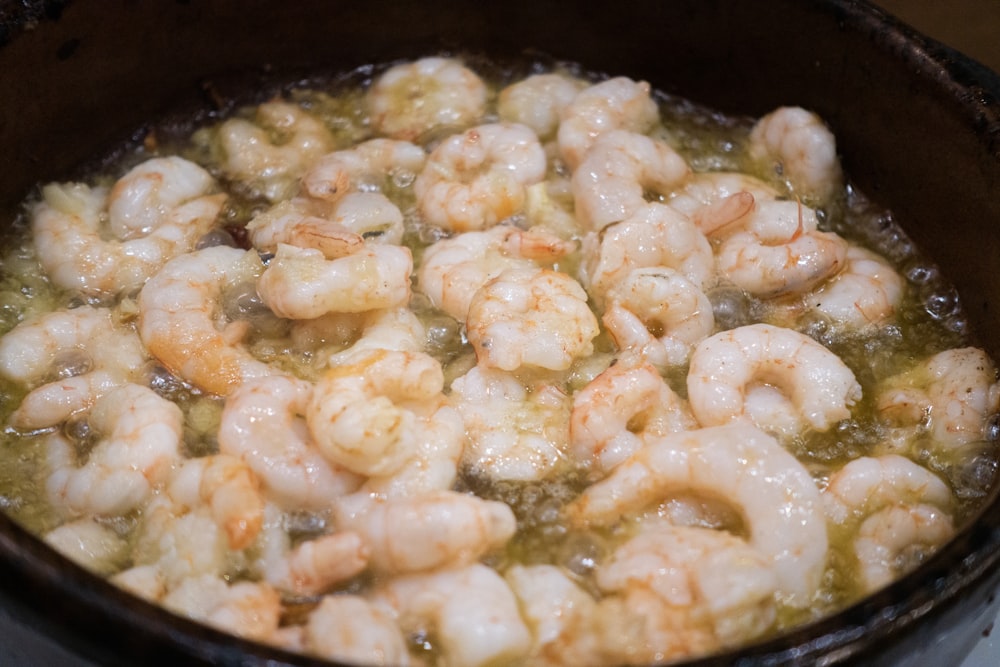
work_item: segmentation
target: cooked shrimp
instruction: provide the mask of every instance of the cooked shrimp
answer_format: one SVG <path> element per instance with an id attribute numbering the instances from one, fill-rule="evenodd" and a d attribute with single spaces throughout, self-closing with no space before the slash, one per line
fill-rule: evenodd
<path id="1" fill-rule="evenodd" d="M 717 264 L 720 272 L 740 288 L 760 297 L 771 297 L 785 294 L 806 292 L 845 267 L 848 242 L 835 233 L 818 231 L 815 211 L 793 201 L 764 201 L 755 203 L 754 210 L 747 216 L 745 224 L 724 239 L 718 249 Z"/>
<path id="2" fill-rule="evenodd" d="M 792 194 L 814 203 L 822 203 L 840 186 L 842 178 L 841 169 L 836 150 L 835 138 L 819 116 L 799 107 L 781 107 L 761 118 L 755 125 L 749 137 L 751 157 L 771 168 L 777 176 L 785 182 Z"/>
<path id="3" fill-rule="evenodd" d="M 530 75 L 506 87 L 500 92 L 497 105 L 498 114 L 501 120 L 525 125 L 532 129 L 540 138 L 546 139 L 554 136 L 558 128 L 561 116 L 564 111 L 587 85 L 584 81 L 562 74 L 552 73 Z"/>
<path id="4" fill-rule="evenodd" d="M 949 540 L 956 532 L 951 516 L 938 508 L 930 505 L 921 504 L 913 506 L 890 506 L 873 514 L 861 524 L 854 542 L 854 552 L 859 564 L 864 591 L 872 591 L 882 588 L 914 568 L 935 549 Z"/>
<path id="5" fill-rule="evenodd" d="M 148 350 L 169 370 L 201 389 L 215 394 L 226 395 L 245 380 L 272 374 L 273 370 L 266 364 L 253 358 L 239 343 L 247 328 L 246 321 L 226 322 L 219 300 L 227 288 L 255 281 L 261 269 L 258 254 L 224 246 L 207 248 L 175 258 L 151 279 L 139 295 L 139 333 Z"/>
<path id="6" fill-rule="evenodd" d="M 350 149 L 337 151 L 323 156 L 302 178 L 302 189 L 311 197 L 328 201 L 337 201 L 349 192 L 372 188 L 381 189 L 387 181 L 398 183 L 410 183 L 422 169 L 427 156 L 423 148 L 409 142 L 378 138 L 363 142 Z"/>
<path id="7" fill-rule="evenodd" d="M 356 533 L 362 539 L 370 554 L 369 566 L 377 573 L 392 575 L 466 565 L 505 545 L 516 531 L 516 520 L 510 507 L 501 502 L 485 500 L 476 496 L 447 490 L 439 490 L 414 496 L 383 499 L 362 492 L 341 499 L 335 507 L 335 522 L 340 530 Z"/>
<path id="8" fill-rule="evenodd" d="M 687 380 L 688 395 L 695 418 L 704 426 L 712 426 L 747 417 L 761 428 L 785 431 L 792 427 L 808 426 L 818 431 L 826 431 L 838 421 L 850 417 L 850 409 L 861 397 L 861 388 L 853 373 L 837 356 L 815 340 L 793 330 L 765 324 L 754 324 L 718 333 L 699 344 L 692 355 Z M 783 392 L 789 406 L 789 417 L 781 423 L 772 423 L 754 410 L 756 400 L 768 402 L 773 389 Z"/>
<path id="9" fill-rule="evenodd" d="M 165 482 L 173 465 L 178 462 L 183 418 L 180 409 L 148 388 L 133 384 L 127 384 L 110 391 L 96 401 L 88 416 L 91 427 L 105 436 L 93 448 L 82 465 L 78 460 L 77 447 L 63 433 L 56 432 L 47 436 L 47 453 L 50 472 L 45 488 L 53 505 L 70 515 L 119 515 L 136 508 L 146 501 L 154 490 Z"/>
<path id="10" fill-rule="evenodd" d="M 281 244 L 257 283 L 257 291 L 264 302 L 277 316 L 294 319 L 313 319 L 332 312 L 344 313 L 369 311 L 396 307 L 407 303 L 410 296 L 410 275 L 413 267 L 412 256 L 408 248 L 392 245 L 369 245 L 354 253 L 329 261 L 321 251 Z"/>
<path id="11" fill-rule="evenodd" d="M 412 664 L 407 648 L 407 642 L 395 619 L 392 609 L 375 603 L 357 595 L 338 594 L 324 596 L 317 607 L 310 612 L 306 625 L 306 650 L 319 657 L 354 664 L 363 664 L 384 667 L 408 667 Z"/>
<path id="12" fill-rule="evenodd" d="M 432 304 L 461 322 L 465 321 L 473 295 L 484 285 L 508 268 L 550 267 L 575 249 L 575 244 L 543 231 L 523 230 L 509 225 L 500 225 L 481 232 L 467 232 L 439 241 L 427 248 L 423 255 L 418 273 L 418 289 L 430 299 Z"/>
<path id="13" fill-rule="evenodd" d="M 397 577 L 388 581 L 375 591 L 373 598 L 376 603 L 388 605 L 396 611 L 399 624 L 405 633 L 416 633 L 436 638 L 443 659 L 452 667 L 484 667 L 501 664 L 513 664 L 527 655 L 531 647 L 531 634 L 520 615 L 516 599 L 507 583 L 492 569 L 479 563 L 464 568 Z"/>
<path id="14" fill-rule="evenodd" d="M 44 542 L 67 558 L 90 571 L 107 576 L 115 573 L 128 561 L 129 551 L 127 541 L 110 527 L 88 516 L 64 523 L 44 535 Z"/>
<path id="15" fill-rule="evenodd" d="M 675 269 L 700 289 L 706 288 L 715 278 L 715 262 L 709 242 L 688 218 L 663 204 L 648 203 L 628 220 L 604 228 L 601 232 L 588 234 L 584 241 L 584 256 L 588 258 L 582 270 L 582 277 L 588 290 L 599 305 L 604 303 L 605 296 L 612 286 L 624 280 L 635 268 L 664 267 Z"/>
<path id="16" fill-rule="evenodd" d="M 334 222 L 363 237 L 368 243 L 391 244 L 399 245 L 403 242 L 404 232 L 404 217 L 400 209 L 383 194 L 376 192 L 350 192 L 342 197 L 334 206 L 329 216 Z"/>
<path id="17" fill-rule="evenodd" d="M 321 121 L 296 104 L 277 100 L 258 105 L 253 121 L 237 117 L 226 120 L 217 130 L 224 157 L 222 168 L 227 177 L 244 183 L 254 193 L 273 201 L 288 198 L 298 186 L 298 179 L 323 155 L 331 150 L 334 143 L 333 136 Z"/>
<path id="18" fill-rule="evenodd" d="M 605 311 L 602 321 L 620 350 L 627 354 L 633 354 L 661 369 L 686 363 L 694 346 L 714 332 L 715 322 L 711 303 L 705 293 L 677 271 L 664 267 L 635 269 L 608 292 Z"/>
<path id="19" fill-rule="evenodd" d="M 697 426 L 686 404 L 666 383 L 653 366 L 645 363 L 636 365 L 617 363 L 600 374 L 573 396 L 573 404 L 569 428 L 570 450 L 575 460 L 589 467 L 594 473 L 603 474 L 613 469 L 652 440 L 668 434 L 693 429 Z"/>
<path id="20" fill-rule="evenodd" d="M 601 133 L 573 173 L 572 184 L 576 214 L 581 225 L 587 230 L 598 231 L 613 223 L 629 219 L 643 208 L 646 203 L 645 192 L 665 193 L 687 177 L 690 171 L 684 159 L 666 143 L 638 133 L 620 130 Z"/>
<path id="21" fill-rule="evenodd" d="M 894 424 L 914 428 L 918 433 L 927 432 L 934 442 L 946 448 L 952 448 L 987 439 L 985 431 L 991 420 L 1000 410 L 1000 384 L 997 380 L 997 370 L 989 356 L 982 349 L 967 347 L 941 352 L 925 360 L 909 371 L 884 381 L 878 395 L 876 406 L 881 415 Z"/>
<path id="22" fill-rule="evenodd" d="M 852 331 L 862 331 L 878 327 L 890 321 L 895 314 L 903 295 L 904 280 L 884 258 L 853 244 L 847 249 L 844 269 L 805 297 L 805 301 L 811 309 L 828 317 L 837 328 Z"/>
<path id="23" fill-rule="evenodd" d="M 660 119 L 657 105 L 650 95 L 651 89 L 647 82 L 637 82 L 625 77 L 616 77 L 590 86 L 581 91 L 562 112 L 557 135 L 558 146 L 562 157 L 571 170 L 576 168 L 599 136 L 607 132 L 618 129 L 641 133 L 648 131 Z"/>
<path id="24" fill-rule="evenodd" d="M 525 187 L 543 180 L 547 166 L 545 153 L 535 134 L 526 126 L 509 123 L 496 123 L 477 126 L 443 141 L 430 155 L 423 169 L 413 184 L 420 212 L 429 223 L 453 231 L 466 231 L 487 228 L 522 210 L 526 196 Z"/>
<path id="25" fill-rule="evenodd" d="M 57 286 L 92 297 L 105 298 L 136 291 L 171 258 L 191 250 L 199 238 L 212 228 L 226 198 L 224 194 L 206 195 L 213 182 L 209 179 L 206 190 L 167 209 L 166 202 L 149 217 L 141 217 L 134 201 L 109 200 L 107 190 L 76 183 L 47 185 L 42 190 L 43 199 L 32 209 L 32 230 L 39 261 L 49 277 Z M 152 226 L 140 236 L 135 229 L 127 229 L 128 238 L 106 237 L 102 231 L 108 203 L 122 219 L 127 213 L 135 213 L 135 225 Z M 160 172 L 162 179 L 181 178 L 181 183 L 168 181 L 163 189 L 176 188 L 179 196 L 185 194 L 186 176 L 173 172 Z M 131 193 L 127 189 L 116 188 L 111 191 L 127 198 Z M 151 173 L 163 166 L 145 167 Z M 201 170 L 192 164 L 189 169 Z"/>
<path id="26" fill-rule="evenodd" d="M 691 218 L 705 234 L 709 234 L 716 229 L 737 224 L 746 213 L 747 195 L 754 201 L 765 201 L 777 199 L 779 195 L 778 190 L 758 178 L 739 172 L 702 172 L 691 174 L 681 187 L 669 193 L 666 203 Z"/>
<path id="27" fill-rule="evenodd" d="M 362 482 L 361 478 L 331 463 L 320 453 L 307 428 L 305 414 L 312 395 L 312 387 L 306 382 L 287 376 L 276 375 L 251 380 L 238 387 L 227 397 L 218 432 L 219 447 L 221 452 L 241 457 L 259 478 L 268 497 L 285 509 L 314 511 L 328 509 L 338 497 L 354 491 Z"/>
<path id="28" fill-rule="evenodd" d="M 551 270 L 535 269 L 508 269 L 479 289 L 470 302 L 466 324 L 468 340 L 474 347 L 479 364 L 511 372 L 523 366 L 560 370 L 568 369 L 575 359 L 589 355 L 593 352 L 593 340 L 599 333 L 598 323 L 587 303 L 587 294 L 579 284 L 566 274 Z"/>
<path id="29" fill-rule="evenodd" d="M 201 622 L 239 637 L 267 642 L 278 629 L 282 610 L 280 595 L 270 586 L 265 583 L 242 581 L 231 584 L 221 578 L 211 575 L 204 575 L 186 579 L 167 593 L 161 601 L 165 608 L 175 613 Z"/>
<path id="30" fill-rule="evenodd" d="M 352 343 L 345 349 L 332 355 L 328 361 L 330 367 L 346 363 L 359 356 L 364 357 L 369 351 L 380 350 L 391 350 L 401 352 L 418 353 L 423 352 L 427 337 L 424 326 L 418 317 L 408 307 L 371 311 L 360 315 L 356 321 L 356 336 Z"/>
<path id="31" fill-rule="evenodd" d="M 206 194 L 215 187 L 215 181 L 206 170 L 194 163 L 178 156 L 168 156 L 148 159 L 136 166 L 115 182 L 108 196 L 108 225 L 113 237 L 122 240 L 148 235 L 157 227 L 177 208 L 186 202 Z"/>
<path id="32" fill-rule="evenodd" d="M 485 112 L 487 93 L 486 86 L 478 76 L 456 59 L 437 57 L 429 57 L 391 67 L 375 80 L 367 94 L 366 101 L 375 131 L 395 139 L 410 141 L 416 140 L 430 131 L 441 128 L 464 128 L 481 119 Z"/>
<path id="33" fill-rule="evenodd" d="M 544 478 L 565 463 L 569 432 L 570 399 L 558 386 L 541 382 L 525 383 L 510 373 L 477 365 L 463 376 L 454 380 L 451 386 L 451 401 L 461 415 L 465 426 L 466 438 L 462 464 L 476 473 L 492 479 L 509 480 L 538 480 Z"/>
<path id="34" fill-rule="evenodd" d="M 255 248 L 262 252 L 273 253 L 283 244 L 319 250 L 326 259 L 334 259 L 358 252 L 365 246 L 362 235 L 348 228 L 339 221 L 318 215 L 304 200 L 286 200 L 256 216 L 246 226 L 250 240 Z"/>
<path id="35" fill-rule="evenodd" d="M 661 499 L 670 492 L 687 490 L 726 499 L 742 515 L 749 534 L 748 543 L 766 559 L 778 581 L 778 593 L 786 604 L 801 608 L 808 605 L 819 586 L 825 566 L 828 542 L 821 495 L 806 468 L 770 436 L 749 424 L 735 424 L 672 434 L 649 442 L 611 472 L 609 476 L 586 489 L 581 496 L 566 508 L 571 521 L 579 525 L 612 525 L 625 514 L 638 511 Z"/>

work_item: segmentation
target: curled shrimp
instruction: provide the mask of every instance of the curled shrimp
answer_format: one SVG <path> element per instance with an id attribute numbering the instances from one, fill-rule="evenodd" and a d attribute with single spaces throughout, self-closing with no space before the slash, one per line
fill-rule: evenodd
<path id="1" fill-rule="evenodd" d="M 212 228 L 226 198 L 224 194 L 208 194 L 215 182 L 201 167 L 178 158 L 155 158 L 129 171 L 109 192 L 104 188 L 92 188 L 81 183 L 49 184 L 43 188 L 42 199 L 32 210 L 32 230 L 39 261 L 51 280 L 60 287 L 92 297 L 103 298 L 136 291 L 171 258 L 192 250 L 199 238 Z M 134 184 L 135 179 L 151 179 L 158 175 L 158 187 L 143 189 Z M 105 218 L 116 221 L 115 230 L 125 236 L 119 237 L 103 230 Z"/>
<path id="2" fill-rule="evenodd" d="M 281 244 L 257 283 L 257 291 L 264 303 L 278 316 L 293 319 L 313 319 L 332 312 L 348 313 L 393 308 L 408 302 L 410 295 L 410 276 L 413 264 L 410 249 L 401 246 L 389 245 L 369 245 L 348 255 L 330 260 L 325 257 L 321 251 Z"/>
<path id="3" fill-rule="evenodd" d="M 247 331 L 247 321 L 227 321 L 220 299 L 227 289 L 255 281 L 261 269 L 260 260 L 255 252 L 248 252 L 225 246 L 207 248 L 175 258 L 150 280 L 139 295 L 139 333 L 149 352 L 172 372 L 201 389 L 219 395 L 226 395 L 245 380 L 272 374 L 271 367 L 255 358 L 238 343 Z"/>
<path id="4" fill-rule="evenodd" d="M 562 157 L 571 170 L 576 168 L 599 136 L 609 131 L 618 129 L 641 133 L 648 131 L 659 119 L 659 109 L 650 96 L 651 88 L 647 82 L 637 82 L 625 77 L 616 77 L 592 85 L 580 91 L 569 105 L 563 109 L 557 134 L 558 146 Z"/>
<path id="5" fill-rule="evenodd" d="M 822 432 L 850 415 L 850 407 L 861 398 L 861 388 L 852 371 L 834 354 L 815 340 L 793 330 L 765 324 L 753 324 L 718 333 L 699 344 L 692 355 L 687 380 L 688 395 L 695 418 L 704 426 L 718 425 L 747 416 L 762 429 L 793 430 L 803 424 Z M 782 392 L 789 404 L 790 414 L 776 422 L 762 408 L 769 404 L 775 390 Z"/>
<path id="6" fill-rule="evenodd" d="M 666 383 L 653 366 L 645 363 L 634 365 L 619 362 L 605 370 L 574 395 L 569 427 L 570 451 L 575 459 L 599 474 L 610 471 L 644 446 L 649 441 L 668 434 L 693 429 L 697 426 L 686 404 Z"/>
<path id="7" fill-rule="evenodd" d="M 577 218 L 585 230 L 597 231 L 611 224 L 630 218 L 646 205 L 645 191 L 667 192 L 688 176 L 690 170 L 684 159 L 667 144 L 644 135 L 623 130 L 613 130 L 600 134 L 573 173 L 572 184 Z"/>
<path id="8" fill-rule="evenodd" d="M 470 303 L 466 325 L 468 338 L 475 350 L 479 364 L 511 372 L 523 366 L 560 370 L 569 368 L 574 359 L 593 353 L 593 340 L 599 333 L 597 320 L 587 303 L 587 295 L 581 285 L 566 274 L 551 270 L 535 269 L 508 269 L 487 283 L 475 293 Z"/>
<path id="9" fill-rule="evenodd" d="M 804 466 L 771 437 L 750 424 L 736 424 L 671 434 L 649 442 L 613 470 L 609 476 L 586 489 L 566 510 L 570 521 L 578 525 L 607 526 L 619 520 L 624 514 L 639 511 L 663 498 L 671 491 L 687 490 L 726 499 L 742 516 L 749 534 L 748 543 L 766 559 L 778 581 L 777 592 L 787 604 L 798 608 L 807 607 L 819 586 L 825 565 L 828 541 L 821 494 Z"/>
<path id="10" fill-rule="evenodd" d="M 526 126 L 508 123 L 496 123 L 477 126 L 445 140 L 430 154 L 424 168 L 413 184 L 420 212 L 429 223 L 453 231 L 466 231 L 487 228 L 522 210 L 526 199 L 526 187 L 542 180 L 547 168 L 546 155 L 535 134 Z"/>
<path id="11" fill-rule="evenodd" d="M 456 59 L 439 57 L 429 57 L 393 66 L 380 75 L 373 83 L 366 96 L 366 102 L 375 131 L 394 139 L 410 141 L 416 140 L 430 131 L 440 128 L 464 128 L 479 120 L 485 112 L 487 89 L 481 78 Z"/>
<path id="12" fill-rule="evenodd" d="M 694 346 L 714 332 L 715 322 L 711 303 L 705 293 L 677 271 L 665 268 L 636 268 L 620 283 L 611 288 L 606 297 L 606 308 L 602 320 L 619 349 L 628 354 L 634 354 L 661 369 L 686 363 Z"/>
<path id="13" fill-rule="evenodd" d="M 753 176 L 739 172 L 699 172 L 690 174 L 686 181 L 678 188 L 669 193 L 666 198 L 667 204 L 691 218 L 705 234 L 709 234 L 716 229 L 732 224 L 738 224 L 743 215 L 749 212 L 746 208 L 747 194 L 754 201 L 765 201 L 777 199 L 780 193 L 769 184 Z"/>
<path id="14" fill-rule="evenodd" d="M 529 76 L 506 87 L 500 91 L 497 104 L 497 111 L 501 120 L 525 125 L 532 129 L 540 138 L 546 139 L 554 136 L 559 126 L 561 115 L 586 85 L 584 81 L 559 73 L 544 73 Z"/>
<path id="15" fill-rule="evenodd" d="M 465 321 L 473 295 L 484 285 L 508 268 L 550 267 L 575 249 L 575 245 L 545 231 L 521 229 L 506 225 L 498 225 L 484 231 L 463 233 L 437 242 L 425 250 L 418 271 L 418 289 L 430 299 L 433 305 L 460 321 Z"/>
<path id="16" fill-rule="evenodd" d="M 811 309 L 830 318 L 837 328 L 849 331 L 864 331 L 881 326 L 889 321 L 896 313 L 903 294 L 904 280 L 882 256 L 853 245 L 847 248 L 843 270 L 811 292 L 805 298 Z"/>
<path id="17" fill-rule="evenodd" d="M 253 218 L 246 227 L 251 242 L 255 248 L 264 253 L 275 253 L 280 244 L 319 250 L 326 259 L 334 259 L 356 253 L 364 247 L 364 237 L 335 219 L 323 216 L 304 200 L 286 200 Z"/>
<path id="18" fill-rule="evenodd" d="M 411 663 L 406 641 L 391 609 L 360 596 L 348 594 L 325 595 L 316 608 L 310 612 L 305 629 L 305 647 L 308 652 L 323 658 L 350 663 L 375 665 L 381 667 L 410 667 Z"/>
<path id="19" fill-rule="evenodd" d="M 302 190 L 312 198 L 335 202 L 349 192 L 361 190 L 381 189 L 387 180 L 396 183 L 411 183 L 421 171 L 427 156 L 423 148 L 407 141 L 376 138 L 361 143 L 350 149 L 332 152 L 319 159 L 302 179 Z"/>
<path id="20" fill-rule="evenodd" d="M 44 535 L 44 542 L 62 555 L 92 572 L 107 576 L 112 575 L 120 570 L 122 563 L 128 562 L 129 552 L 127 541 L 110 527 L 93 517 L 88 516 L 64 523 Z"/>
<path id="21" fill-rule="evenodd" d="M 793 194 L 808 201 L 820 203 L 829 198 L 843 180 L 837 155 L 835 138 L 819 116 L 799 107 L 780 107 L 760 119 L 755 125 L 749 137 L 749 148 L 752 159 L 767 165 L 782 179 Z"/>
<path id="22" fill-rule="evenodd" d="M 243 581 L 232 583 L 212 575 L 203 575 L 186 579 L 167 593 L 160 602 L 167 609 L 176 614 L 199 621 L 210 626 L 243 638 L 269 642 L 278 629 L 282 611 L 282 607 L 279 593 L 266 583 Z"/>

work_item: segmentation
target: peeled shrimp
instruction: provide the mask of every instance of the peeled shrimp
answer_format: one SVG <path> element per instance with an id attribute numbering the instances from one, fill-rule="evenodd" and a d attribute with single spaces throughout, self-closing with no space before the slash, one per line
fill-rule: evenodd
<path id="1" fill-rule="evenodd" d="M 755 125 L 749 137 L 751 158 L 772 168 L 776 175 L 785 181 L 792 194 L 814 203 L 822 203 L 840 186 L 842 175 L 836 151 L 835 137 L 817 115 L 799 107 L 781 107 L 761 118 Z"/>
<path id="2" fill-rule="evenodd" d="M 577 218 L 584 229 L 597 232 L 610 224 L 629 219 L 646 205 L 645 191 L 667 192 L 688 176 L 690 171 L 684 159 L 665 143 L 637 133 L 620 130 L 612 130 L 599 136 L 573 173 L 572 184 Z"/>
<path id="3" fill-rule="evenodd" d="M 261 270 L 258 254 L 224 246 L 216 246 L 203 249 L 174 259 L 150 280 L 139 296 L 139 333 L 146 347 L 167 369 L 201 389 L 215 394 L 226 395 L 245 380 L 270 375 L 273 371 L 270 366 L 252 357 L 239 343 L 248 328 L 245 321 L 226 322 L 219 301 L 226 289 L 255 281 Z"/>
<path id="4" fill-rule="evenodd" d="M 528 126 L 541 138 L 545 139 L 554 136 L 559 126 L 561 115 L 586 85 L 584 81 L 556 73 L 543 73 L 529 76 L 506 87 L 500 92 L 497 104 L 498 115 L 502 121 L 518 123 Z"/>
<path id="5" fill-rule="evenodd" d="M 309 615 L 305 630 L 305 647 L 308 652 L 319 657 L 354 664 L 363 664 L 384 667 L 409 667 L 411 663 L 406 640 L 396 621 L 392 610 L 358 595 L 339 594 L 324 596 L 317 607 Z"/>
<path id="6" fill-rule="evenodd" d="M 467 319 L 467 337 L 475 349 L 478 363 L 510 372 L 526 365 L 553 370 L 565 370 L 578 358 L 593 353 L 593 340 L 599 333 L 598 323 L 587 302 L 587 294 L 580 285 L 566 274 L 546 269 L 508 269 L 479 289 L 470 302 Z"/>
<path id="7" fill-rule="evenodd" d="M 175 613 L 201 622 L 239 637 L 260 641 L 269 641 L 278 628 L 282 609 L 280 595 L 272 587 L 264 583 L 244 581 L 231 584 L 220 578 L 210 575 L 204 575 L 184 580 L 166 594 L 160 602 L 167 609 Z"/>
<path id="8" fill-rule="evenodd" d="M 586 489 L 580 497 L 566 508 L 570 520 L 579 525 L 610 526 L 627 513 L 639 511 L 673 491 L 692 491 L 726 499 L 742 516 L 749 534 L 748 543 L 765 557 L 778 581 L 777 591 L 785 603 L 800 608 L 809 605 L 820 584 L 825 565 L 828 541 L 821 494 L 804 466 L 771 437 L 749 424 L 736 424 L 678 433 L 652 440 L 613 470 L 609 476 Z"/>
<path id="9" fill-rule="evenodd" d="M 932 504 L 941 508 L 949 508 L 951 503 L 951 493 L 947 485 L 937 476 L 922 466 L 902 456 L 891 454 L 878 457 L 862 457 L 851 461 L 832 475 L 824 493 L 827 513 L 834 523 L 843 523 L 852 518 L 864 517 L 887 506 L 897 503 L 917 503 Z"/>
<path id="10" fill-rule="evenodd" d="M 253 246 L 261 252 L 272 253 L 282 244 L 319 250 L 326 259 L 334 259 L 358 252 L 364 247 L 364 237 L 335 219 L 323 217 L 304 200 L 297 199 L 284 201 L 256 216 L 247 224 L 246 228 Z"/>
<path id="11" fill-rule="evenodd" d="M 774 187 L 755 177 L 739 172 L 700 172 L 691 174 L 681 187 L 668 194 L 666 203 L 692 219 L 704 233 L 708 234 L 718 228 L 739 223 L 741 216 L 749 211 L 744 210 L 748 194 L 752 201 L 765 201 L 777 199 L 780 193 Z"/>
<path id="12" fill-rule="evenodd" d="M 928 505 L 907 506 L 892 506 L 875 513 L 862 523 L 854 542 L 854 553 L 859 562 L 863 585 L 866 591 L 874 591 L 886 586 L 915 567 L 934 550 L 952 538 L 956 531 L 951 516 L 936 507 Z"/>
<path id="13" fill-rule="evenodd" d="M 113 185 L 108 198 L 108 225 L 113 237 L 122 240 L 148 235 L 157 227 L 177 208 L 186 202 L 206 194 L 215 187 L 215 182 L 209 173 L 195 163 L 178 156 L 150 158 L 130 170 Z"/>
<path id="14" fill-rule="evenodd" d="M 904 280 L 885 259 L 874 253 L 857 246 L 851 246 L 847 249 L 844 269 L 804 298 L 811 309 L 830 318 L 836 328 L 852 331 L 862 331 L 885 324 L 895 315 L 903 294 Z"/>
<path id="15" fill-rule="evenodd" d="M 861 397 L 861 388 L 852 371 L 834 354 L 815 340 L 793 330 L 765 324 L 754 324 L 718 333 L 699 344 L 691 356 L 687 385 L 691 408 L 698 422 L 705 426 L 719 425 L 745 416 L 765 430 L 772 428 L 780 432 L 807 426 L 824 432 L 838 421 L 850 417 L 850 409 Z M 787 415 L 777 424 L 757 409 L 771 401 L 775 389 L 782 392 L 789 406 Z"/>
<path id="16" fill-rule="evenodd" d="M 410 183 L 422 169 L 427 156 L 423 148 L 409 142 L 377 138 L 360 143 L 350 149 L 337 151 L 328 154 L 319 159 L 302 179 L 303 190 L 311 197 L 328 201 L 337 201 L 349 192 L 372 188 L 381 189 L 387 180 L 399 183 Z"/>
<path id="17" fill-rule="evenodd" d="M 479 120 L 485 112 L 487 89 L 480 77 L 454 58 L 428 57 L 391 67 L 375 80 L 367 94 L 366 101 L 375 131 L 392 138 L 409 141 L 417 140 L 430 131 L 441 128 L 464 128 Z"/>
<path id="18" fill-rule="evenodd" d="M 129 559 L 129 549 L 126 540 L 110 527 L 88 516 L 62 524 L 44 535 L 44 542 L 62 555 L 92 572 L 98 573 L 105 576 L 113 574 Z"/>
<path id="19" fill-rule="evenodd" d="M 508 123 L 497 123 L 477 126 L 445 140 L 431 153 L 423 170 L 413 184 L 420 211 L 429 223 L 453 231 L 466 231 L 487 228 L 522 210 L 526 196 L 525 187 L 543 180 L 547 166 L 545 154 L 535 134 L 526 126 Z"/>

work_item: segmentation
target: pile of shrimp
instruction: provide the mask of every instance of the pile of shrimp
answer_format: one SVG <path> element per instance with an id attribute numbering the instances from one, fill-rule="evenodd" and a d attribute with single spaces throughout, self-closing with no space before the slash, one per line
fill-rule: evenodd
<path id="1" fill-rule="evenodd" d="M 171 151 L 150 141 L 121 172 L 92 182 L 49 183 L 26 208 L 28 243 L 5 260 L 5 284 L 21 285 L 11 268 L 37 265 L 47 280 L 8 298 L 0 355 L 8 468 L 38 480 L 3 490 L 6 508 L 60 552 L 140 597 L 231 633 L 301 653 L 358 664 L 469 666 L 654 664 L 732 649 L 845 606 L 913 569 L 949 539 L 987 485 L 1000 392 L 994 361 L 966 340 L 958 307 L 944 308 L 930 269 L 858 221 L 883 217 L 847 185 L 831 130 L 815 112 L 784 106 L 756 120 L 697 115 L 630 77 L 588 77 L 569 66 L 487 77 L 461 58 L 435 56 L 387 66 L 349 92 L 290 92 L 197 131 L 188 144 Z"/>

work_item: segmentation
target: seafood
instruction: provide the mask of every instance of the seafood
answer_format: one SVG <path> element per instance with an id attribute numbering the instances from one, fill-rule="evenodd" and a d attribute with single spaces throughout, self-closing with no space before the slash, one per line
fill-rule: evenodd
<path id="1" fill-rule="evenodd" d="M 820 203 L 828 199 L 842 181 L 841 169 L 836 150 L 835 137 L 817 115 L 800 107 L 780 107 L 758 120 L 749 136 L 750 154 L 754 159 L 768 166 L 782 179 L 793 194 L 806 200 Z"/>
<path id="2" fill-rule="evenodd" d="M 336 220 L 321 216 L 312 212 L 305 201 L 288 200 L 280 203 L 268 210 L 254 217 L 246 226 L 249 237 L 254 247 L 262 252 L 275 253 L 279 245 L 291 245 L 301 248 L 308 248 L 320 251 L 326 259 L 334 259 L 352 254 L 362 249 L 364 245 L 364 237 Z"/>
<path id="3" fill-rule="evenodd" d="M 340 594 L 324 596 L 317 607 L 310 613 L 306 626 L 306 646 L 309 652 L 321 657 L 351 663 L 362 663 L 387 667 L 409 667 L 411 663 L 405 638 L 397 623 L 393 611 L 357 595 Z"/>
<path id="4" fill-rule="evenodd" d="M 387 179 L 399 182 L 410 182 L 421 171 L 427 156 L 423 148 L 409 142 L 380 138 L 376 138 L 361 143 L 350 149 L 337 151 L 328 154 L 319 159 L 302 179 L 302 190 L 311 197 L 327 201 L 337 201 L 347 193 L 372 187 L 381 188 Z"/>
<path id="5" fill-rule="evenodd" d="M 503 121 L 522 124 L 528 126 L 541 138 L 546 139 L 554 136 L 559 126 L 562 114 L 586 85 L 582 80 L 555 73 L 534 74 L 510 85 L 500 92 L 497 107 L 498 114 Z"/>
<path id="6" fill-rule="evenodd" d="M 203 575 L 184 580 L 178 586 L 167 593 L 161 601 L 164 607 L 180 615 L 195 619 L 238 636 L 261 641 L 269 641 L 278 628 L 281 612 L 280 596 L 272 587 L 263 583 L 243 581 L 231 584 L 220 578 L 210 575 Z"/>

